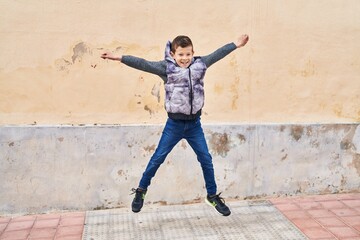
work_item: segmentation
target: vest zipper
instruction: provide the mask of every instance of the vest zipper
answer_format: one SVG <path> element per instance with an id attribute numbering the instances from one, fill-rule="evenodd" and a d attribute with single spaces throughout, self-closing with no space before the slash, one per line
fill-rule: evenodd
<path id="1" fill-rule="evenodd" d="M 189 98 L 190 96 L 190 104 L 191 106 L 190 111 L 190 115 L 192 115 L 193 107 L 193 89 L 191 76 L 191 72 L 190 68 L 188 68 L 189 70 L 189 75 L 190 87 L 190 91 L 189 96 L 190 94 Z"/>

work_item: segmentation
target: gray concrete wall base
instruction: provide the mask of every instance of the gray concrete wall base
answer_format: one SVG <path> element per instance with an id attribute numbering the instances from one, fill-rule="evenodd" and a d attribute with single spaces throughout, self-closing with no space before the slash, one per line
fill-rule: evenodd
<path id="1" fill-rule="evenodd" d="M 163 125 L 109 125 L 105 126 L 0 126 L 0 214 L 25 213 L 38 213 L 56 210 L 87 210 L 130 206 L 133 197 L 130 193 L 130 189 L 137 186 L 143 171 L 156 148 L 162 132 Z M 360 123 L 349 124 L 245 125 L 203 125 L 204 130 L 213 159 L 218 189 L 225 198 L 242 198 L 260 196 L 333 193 L 337 192 L 360 191 Z M 180 204 L 192 202 L 206 195 L 201 168 L 193 151 L 186 141 L 182 140 L 171 152 L 153 180 L 146 198 L 146 203 Z"/>

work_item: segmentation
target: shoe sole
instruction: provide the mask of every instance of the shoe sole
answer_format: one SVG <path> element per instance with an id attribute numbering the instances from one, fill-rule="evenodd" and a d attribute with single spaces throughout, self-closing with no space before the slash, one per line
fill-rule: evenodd
<path id="1" fill-rule="evenodd" d="M 217 210 L 209 201 L 205 196 L 205 203 L 212 207 L 216 212 L 222 216 L 228 216 L 232 213 L 231 212 L 227 215 L 225 215 L 221 213 L 218 211 Z"/>

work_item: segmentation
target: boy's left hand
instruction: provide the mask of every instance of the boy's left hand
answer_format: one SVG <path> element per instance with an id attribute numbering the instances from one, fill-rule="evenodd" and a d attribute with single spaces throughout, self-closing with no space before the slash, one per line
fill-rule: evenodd
<path id="1" fill-rule="evenodd" d="M 249 37 L 247 34 L 243 34 L 245 35 L 241 35 L 235 43 L 235 44 L 237 47 L 238 48 L 242 47 L 242 46 L 246 45 L 247 41 L 248 43 Z"/>

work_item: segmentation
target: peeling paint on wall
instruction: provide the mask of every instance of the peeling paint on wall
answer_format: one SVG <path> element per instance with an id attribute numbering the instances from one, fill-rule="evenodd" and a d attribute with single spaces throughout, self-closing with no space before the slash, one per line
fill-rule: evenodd
<path id="1" fill-rule="evenodd" d="M 303 132 L 304 132 L 304 128 L 301 126 L 293 126 L 291 129 L 291 136 L 297 141 L 299 141 L 302 136 Z"/>
<path id="2" fill-rule="evenodd" d="M 360 154 L 357 154 L 357 153 L 353 155 L 353 158 L 352 165 L 356 170 L 360 178 Z"/>
<path id="3" fill-rule="evenodd" d="M 210 146 L 210 150 L 213 154 L 223 156 L 221 157 L 226 157 L 227 154 L 230 150 L 230 140 L 227 133 L 213 133 L 209 141 Z"/>
<path id="4" fill-rule="evenodd" d="M 72 63 L 78 62 L 82 62 L 81 61 L 83 57 L 84 56 L 88 54 L 92 55 L 92 51 L 91 51 L 89 46 L 85 45 L 87 44 L 83 42 L 79 42 L 81 43 L 76 44 L 74 48 L 73 49 L 73 54 L 71 58 L 72 58 Z"/>

